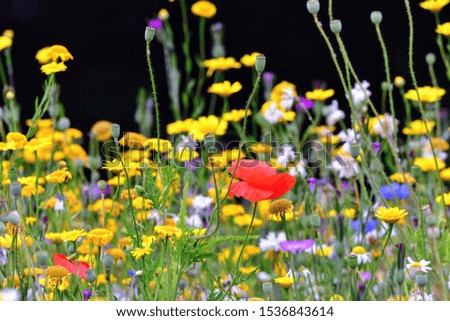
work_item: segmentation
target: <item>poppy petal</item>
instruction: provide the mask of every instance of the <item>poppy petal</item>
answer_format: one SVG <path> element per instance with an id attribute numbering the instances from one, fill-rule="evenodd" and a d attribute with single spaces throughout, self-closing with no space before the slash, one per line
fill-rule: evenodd
<path id="1" fill-rule="evenodd" d="M 235 173 L 235 177 L 241 179 L 245 181 L 251 177 L 266 176 L 271 176 L 276 175 L 276 169 L 269 164 L 258 160 L 250 159 L 242 160 L 233 161 L 230 167 L 229 173 L 231 174 Z M 237 163 L 238 165 L 236 171 L 235 170 Z"/>
<path id="2" fill-rule="evenodd" d="M 68 260 L 64 254 L 54 254 L 53 256 L 54 264 L 56 265 L 65 267 L 69 272 L 80 277 L 84 279 L 86 278 L 86 271 L 90 269 L 90 265 L 85 262 L 78 262 L 78 264 Z"/>
<path id="3" fill-rule="evenodd" d="M 254 187 L 249 184 L 245 182 L 234 182 L 231 186 L 229 196 L 231 198 L 235 196 L 244 198 L 252 202 L 256 202 L 269 199 L 273 192 L 269 190 L 265 190 Z"/>

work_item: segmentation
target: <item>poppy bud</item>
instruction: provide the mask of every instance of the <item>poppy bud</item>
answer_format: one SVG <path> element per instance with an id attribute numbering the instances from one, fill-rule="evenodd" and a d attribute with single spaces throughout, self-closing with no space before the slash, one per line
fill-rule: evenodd
<path id="1" fill-rule="evenodd" d="M 425 221 L 427 225 L 433 227 L 431 226 L 436 226 L 437 222 L 437 218 L 434 216 L 430 215 L 425 218 Z"/>
<path id="2" fill-rule="evenodd" d="M 356 143 L 354 143 L 350 145 L 350 152 L 351 156 L 355 159 L 359 157 L 360 155 L 360 145 Z"/>
<path id="3" fill-rule="evenodd" d="M 156 29 L 155 29 L 151 27 L 146 27 L 145 34 L 145 39 L 147 43 L 150 43 L 153 39 L 156 33 Z"/>
<path id="4" fill-rule="evenodd" d="M 357 257 L 355 254 L 350 254 L 348 258 L 348 261 L 350 268 L 354 269 L 358 266 L 358 262 Z"/>
<path id="5" fill-rule="evenodd" d="M 382 17 L 383 19 L 382 13 L 379 11 L 374 11 L 370 13 L 370 18 L 373 24 L 380 24 L 382 21 Z"/>
<path id="6" fill-rule="evenodd" d="M 103 180 L 99 180 L 97 183 L 98 188 L 103 192 L 104 192 L 107 186 L 107 182 Z"/>
<path id="7" fill-rule="evenodd" d="M 391 86 L 388 82 L 384 81 L 381 84 L 381 89 L 382 91 L 386 91 L 386 92 L 390 90 Z"/>
<path id="8" fill-rule="evenodd" d="M 263 286 L 263 292 L 267 295 L 271 294 L 273 289 L 273 285 L 272 282 L 264 282 L 262 288 Z"/>
<path id="9" fill-rule="evenodd" d="M 14 92 L 10 90 L 9 89 L 6 93 L 6 98 L 9 100 L 13 100 L 15 97 Z"/>
<path id="10" fill-rule="evenodd" d="M 266 64 L 266 57 L 263 55 L 259 55 L 256 57 L 255 64 L 255 70 L 256 70 L 258 74 L 260 74 L 264 71 Z"/>
<path id="11" fill-rule="evenodd" d="M 426 61 L 428 65 L 434 65 L 436 61 L 436 57 L 434 53 L 428 53 L 425 58 Z"/>
<path id="12" fill-rule="evenodd" d="M 319 215 L 318 214 L 314 214 L 310 216 L 310 225 L 312 228 L 316 228 L 316 229 L 320 228 L 321 223 L 321 219 Z"/>
<path id="13" fill-rule="evenodd" d="M 320 8 L 320 4 L 318 0 L 308 0 L 307 3 L 307 9 L 309 13 L 313 14 L 317 14 L 319 12 Z"/>
<path id="14" fill-rule="evenodd" d="M 112 136 L 115 141 L 117 141 L 120 135 L 120 125 L 116 123 L 115 123 L 111 125 L 111 130 Z"/>
<path id="15" fill-rule="evenodd" d="M 103 264 L 105 268 L 106 271 L 110 271 L 114 263 L 114 258 L 110 255 L 105 255 L 103 259 Z"/>
<path id="16" fill-rule="evenodd" d="M 411 168 L 411 173 L 413 177 L 417 179 L 418 178 L 421 176 L 422 172 L 420 167 L 416 165 L 413 165 Z"/>
<path id="17" fill-rule="evenodd" d="M 88 157 L 88 164 L 90 169 L 98 169 L 101 165 L 101 158 L 99 157 L 92 156 Z"/>
<path id="18" fill-rule="evenodd" d="M 47 266 L 49 257 L 47 252 L 43 250 L 36 252 L 36 259 L 39 266 L 43 267 Z"/>
<path id="19" fill-rule="evenodd" d="M 330 29 L 333 33 L 337 34 L 341 32 L 342 28 L 342 25 L 341 20 L 335 19 L 330 22 Z"/>
<path id="20" fill-rule="evenodd" d="M 66 129 L 70 128 L 71 123 L 68 117 L 63 117 L 59 119 L 58 123 L 58 127 L 63 131 L 68 130 Z"/>
<path id="21" fill-rule="evenodd" d="M 16 181 L 12 181 L 10 185 L 10 191 L 11 195 L 16 196 L 20 196 L 21 194 L 22 189 L 22 185 L 18 182 Z"/>
<path id="22" fill-rule="evenodd" d="M 95 272 L 92 268 L 86 271 L 86 281 L 90 283 L 94 283 L 95 282 L 97 277 Z"/>
<path id="23" fill-rule="evenodd" d="M 428 279 L 427 275 L 425 274 L 416 274 L 415 279 L 416 282 L 419 287 L 425 287 L 427 285 Z"/>
<path id="24" fill-rule="evenodd" d="M 136 185 L 135 188 L 136 193 L 140 196 L 147 194 L 145 192 L 145 191 L 144 187 L 140 186 L 141 185 Z"/>

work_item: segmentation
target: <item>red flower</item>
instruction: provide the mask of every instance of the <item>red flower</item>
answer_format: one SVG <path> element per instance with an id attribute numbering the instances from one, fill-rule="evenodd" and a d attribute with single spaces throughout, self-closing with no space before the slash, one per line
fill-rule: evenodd
<path id="1" fill-rule="evenodd" d="M 69 272 L 78 276 L 84 279 L 86 278 L 86 271 L 90 269 L 90 265 L 85 262 L 73 262 L 67 259 L 65 255 L 63 254 L 54 254 L 53 256 L 54 264 L 58 266 L 62 266 L 66 268 Z"/>
<path id="2" fill-rule="evenodd" d="M 228 196 L 231 198 L 235 196 L 244 198 L 250 201 L 255 202 L 264 200 L 275 199 L 285 194 L 295 185 L 296 178 L 286 173 L 277 174 L 276 169 L 267 163 L 257 160 L 241 160 L 232 162 L 230 169 L 230 175 L 234 172 L 237 162 L 239 162 L 234 176 L 242 181 L 232 183 Z"/>

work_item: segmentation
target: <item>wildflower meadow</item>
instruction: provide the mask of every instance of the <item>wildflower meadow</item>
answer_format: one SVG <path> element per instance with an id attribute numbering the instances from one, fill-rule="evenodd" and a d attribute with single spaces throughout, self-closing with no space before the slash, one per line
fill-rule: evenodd
<path id="1" fill-rule="evenodd" d="M 15 37 L 14 30 L 6 29 L 0 37 L 0 199 L 0 300 L 49 301 L 438 301 L 450 300 L 450 171 L 448 157 L 450 135 L 447 91 L 450 87 L 450 22 L 441 21 L 441 14 L 449 9 L 450 0 L 403 1 L 407 51 L 400 60 L 405 74 L 392 73 L 391 47 L 384 41 L 383 14 L 375 9 L 367 18 L 369 28 L 363 32 L 376 34 L 376 47 L 382 84 L 363 77 L 351 60 L 350 39 L 340 33 L 347 26 L 333 15 L 340 1 L 311 0 L 302 2 L 314 29 L 305 31 L 320 39 L 321 48 L 308 47 L 308 51 L 327 49 L 321 59 L 333 63 L 329 74 L 309 75 L 311 83 L 297 84 L 270 67 L 274 52 L 244 52 L 239 57 L 227 56 L 225 28 L 230 21 L 216 22 L 218 1 L 173 0 L 161 1 L 156 12 L 148 12 L 148 23 L 142 25 L 142 56 L 129 58 L 139 60 L 149 78 L 137 92 L 137 109 L 122 112 L 135 115 L 136 127 L 133 131 L 109 119 L 107 112 L 84 133 L 67 115 L 62 94 L 66 87 L 60 76 L 74 71 L 77 57 L 65 43 L 46 43 L 27 55 L 35 56 L 34 68 L 42 71 L 42 92 L 34 101 L 32 118 L 21 116 L 21 92 L 15 92 Z M 435 31 L 426 36 L 436 40 L 426 57 L 415 57 L 416 40 L 412 7 L 421 15 L 432 15 Z M 429 74 L 416 76 L 416 66 L 426 67 Z M 242 79 L 252 79 L 251 86 L 244 86 Z M 336 82 L 329 82 L 327 76 L 332 75 Z M 244 93 L 246 100 L 235 98 Z"/>

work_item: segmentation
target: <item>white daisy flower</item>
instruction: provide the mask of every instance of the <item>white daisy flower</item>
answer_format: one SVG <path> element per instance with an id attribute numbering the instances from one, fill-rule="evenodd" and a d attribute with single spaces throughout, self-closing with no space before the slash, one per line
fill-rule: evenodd
<path id="1" fill-rule="evenodd" d="M 284 115 L 282 111 L 281 111 L 277 108 L 277 104 L 274 102 L 272 103 L 271 103 L 269 107 L 263 115 L 264 119 L 270 124 L 276 124 L 278 123 L 280 119 L 282 119 Z"/>
<path id="2" fill-rule="evenodd" d="M 261 238 L 259 242 L 259 246 L 262 252 L 266 252 L 270 250 L 277 252 L 281 250 L 279 243 L 283 241 L 286 241 L 286 236 L 284 232 L 281 232 L 277 234 L 274 232 L 269 232 L 266 237 L 267 238 Z"/>
<path id="3" fill-rule="evenodd" d="M 407 257 L 408 264 L 406 264 L 406 267 L 411 276 L 414 277 L 417 273 L 418 272 L 428 273 L 429 270 L 432 270 L 432 268 L 427 266 L 431 263 L 430 261 L 420 260 L 419 262 L 413 261 L 411 257 Z"/>

